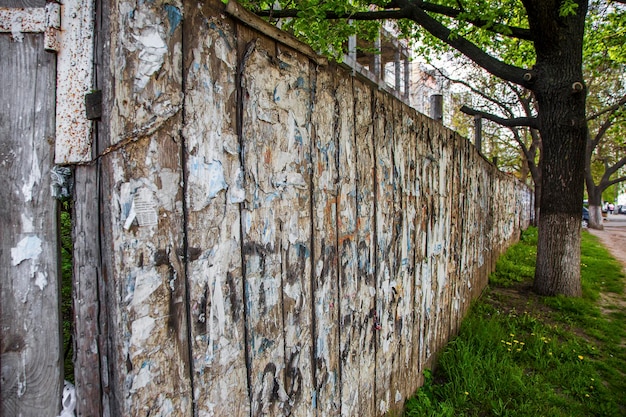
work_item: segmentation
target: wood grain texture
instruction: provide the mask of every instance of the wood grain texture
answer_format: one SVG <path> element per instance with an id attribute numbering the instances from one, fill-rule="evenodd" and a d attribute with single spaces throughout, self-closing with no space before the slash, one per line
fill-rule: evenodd
<path id="1" fill-rule="evenodd" d="M 395 261 L 393 249 L 397 235 L 395 220 L 395 201 L 394 194 L 395 180 L 392 151 L 394 130 L 393 121 L 393 109 L 391 103 L 386 94 L 376 91 L 373 96 L 373 123 L 375 147 L 375 182 L 376 208 L 375 212 L 376 236 L 376 312 L 380 322 L 380 328 L 377 332 L 376 357 L 376 405 L 378 414 L 383 414 L 388 411 L 391 400 L 391 385 L 392 362 L 395 345 L 395 328 L 394 311 L 397 301 L 396 292 Z"/>
<path id="2" fill-rule="evenodd" d="M 185 53 L 185 110 L 184 115 L 186 220 L 187 245 L 186 252 L 190 309 L 190 337 L 196 410 L 199 415 L 230 416 L 250 416 L 250 403 L 248 397 L 246 370 L 242 255 L 239 204 L 244 198 L 240 152 L 241 148 L 237 134 L 236 99 L 237 40 L 234 35 L 233 23 L 213 16 L 212 10 L 205 5 L 186 16 L 189 22 L 185 27 L 184 41 L 187 46 Z M 199 29 L 203 34 L 202 38 L 197 36 Z"/>
<path id="3" fill-rule="evenodd" d="M 46 1 L 44 0 L 0 0 L 0 7 L 20 8 L 33 7 L 45 7 Z"/>
<path id="4" fill-rule="evenodd" d="M 75 343 L 74 376 L 77 395 L 77 416 L 102 416 L 102 397 L 101 358 L 105 353 L 101 352 L 100 337 L 102 330 L 99 323 L 100 303 L 99 288 L 100 270 L 99 259 L 100 253 L 99 240 L 95 238 L 99 234 L 98 179 L 98 166 L 77 166 L 74 171 L 74 196 L 73 229 L 73 282 Z"/>
<path id="5" fill-rule="evenodd" d="M 252 43 L 247 42 L 242 80 L 245 100 L 243 108 L 243 161 L 246 190 L 246 199 L 242 213 L 246 294 L 250 384 L 252 415 L 280 415 L 291 410 L 296 414 L 305 413 L 307 402 L 311 401 L 309 377 L 313 365 L 309 360 L 312 350 L 310 309 L 312 305 L 312 296 L 310 292 L 311 256 L 311 240 L 310 140 L 306 125 L 309 119 L 310 91 L 308 64 L 291 51 L 265 47 L 261 42 L 256 43 L 256 49 L 247 49 Z"/>
<path id="6" fill-rule="evenodd" d="M 111 8 L 110 29 L 115 35 L 111 39 L 110 75 L 114 81 L 108 96 L 115 105 L 106 119 L 110 142 L 121 145 L 101 157 L 102 183 L 103 276 L 106 283 L 109 347 L 107 362 L 110 367 L 111 402 L 107 407 L 112 415 L 132 416 L 149 414 L 178 416 L 189 415 L 193 410 L 187 316 L 183 200 L 180 134 L 182 117 L 179 111 L 182 97 L 182 31 L 180 25 L 181 3 L 145 2 L 138 4 L 121 1 Z"/>
<path id="7" fill-rule="evenodd" d="M 357 288 L 357 298 L 361 314 L 356 320 L 359 330 L 359 354 L 358 358 L 360 377 L 358 381 L 359 403 L 359 415 L 376 416 L 376 398 L 375 394 L 376 372 L 376 348 L 379 320 L 376 308 L 376 245 L 375 241 L 376 225 L 374 218 L 375 214 L 375 163 L 372 94 L 372 89 L 358 80 L 353 81 L 356 157 L 357 188 L 356 193 L 357 233 L 356 239 L 357 253 L 357 277 L 359 284 Z M 345 385 L 350 385 L 353 381 L 345 381 Z"/>
<path id="8" fill-rule="evenodd" d="M 361 352 L 360 339 L 363 332 L 368 331 L 369 311 L 368 305 L 363 305 L 359 290 L 367 284 L 359 277 L 358 264 L 357 234 L 358 228 L 357 205 L 357 169 L 355 131 L 355 116 L 353 84 L 352 79 L 341 77 L 335 84 L 336 127 L 338 136 L 337 147 L 338 174 L 337 183 L 338 259 L 340 300 L 339 304 L 340 314 L 339 322 L 340 356 L 341 377 L 339 381 L 341 396 L 341 416 L 359 415 L 359 403 L 363 394 L 360 390 L 360 362 Z"/>
<path id="9" fill-rule="evenodd" d="M 322 70 L 318 72 L 315 85 L 315 97 L 312 114 L 313 148 L 312 154 L 313 164 L 313 203 L 314 211 L 313 224 L 314 284 L 315 348 L 316 378 L 315 382 L 316 398 L 320 415 L 336 415 L 341 409 L 340 371 L 339 324 L 340 309 L 338 272 L 337 195 L 338 171 L 337 161 L 338 155 L 338 105 L 335 94 L 336 89 L 332 75 L 329 71 Z"/>
<path id="10" fill-rule="evenodd" d="M 1 34 L 0 39 L 0 60 L 2 67 L 0 74 L 2 109 L 0 113 L 0 185 L 4 197 L 0 201 L 0 322 L 2 329 L 0 359 L 2 371 L 1 402 L 1 416 L 28 416 L 57 415 L 60 409 L 63 368 L 61 349 L 59 305 L 59 287 L 60 283 L 57 202 L 51 193 L 51 172 L 54 158 L 55 56 L 44 51 L 42 35 L 25 34 L 21 42 L 13 42 L 8 34 Z"/>

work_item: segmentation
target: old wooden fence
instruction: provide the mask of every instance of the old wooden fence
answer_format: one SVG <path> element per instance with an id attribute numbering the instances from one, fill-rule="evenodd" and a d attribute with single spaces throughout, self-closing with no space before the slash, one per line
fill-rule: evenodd
<path id="1" fill-rule="evenodd" d="M 91 155 L 79 156 L 74 165 L 74 306 L 76 337 L 77 416 L 378 416 L 402 405 L 421 383 L 423 369 L 432 365 L 437 352 L 455 332 L 472 299 L 480 293 L 497 258 L 529 223 L 532 209 L 530 190 L 485 161 L 467 140 L 335 64 L 328 64 L 301 45 L 230 6 L 227 13 L 221 1 L 147 1 L 111 0 L 97 3 L 94 89 L 103 90 L 102 114 L 91 136 Z M 58 332 L 56 206 L 49 192 L 55 151 L 49 113 L 54 107 L 54 61 L 33 33 L 20 43 L 1 33 L 3 103 L 27 103 L 23 109 L 13 104 L 2 109 L 0 264 L 2 299 L 2 415 L 53 416 L 59 411 L 62 383 Z M 32 50 L 34 66 L 25 71 L 19 54 Z"/>

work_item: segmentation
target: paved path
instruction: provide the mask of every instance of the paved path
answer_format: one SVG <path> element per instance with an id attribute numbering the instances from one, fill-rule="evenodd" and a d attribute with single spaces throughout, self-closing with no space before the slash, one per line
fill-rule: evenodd
<path id="1" fill-rule="evenodd" d="M 607 218 L 604 222 L 604 230 L 599 230 L 587 229 L 590 233 L 598 237 L 616 259 L 618 259 L 623 265 L 626 272 L 626 215 L 622 214 L 609 214 Z"/>

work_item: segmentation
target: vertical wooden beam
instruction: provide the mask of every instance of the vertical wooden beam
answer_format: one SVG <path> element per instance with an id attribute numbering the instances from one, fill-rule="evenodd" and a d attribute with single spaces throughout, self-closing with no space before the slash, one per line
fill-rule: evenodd
<path id="1" fill-rule="evenodd" d="M 276 55 L 264 43 L 253 40 L 245 44 L 246 51 L 240 59 L 247 58 L 243 72 L 244 102 L 243 136 L 246 140 L 243 149 L 246 201 L 242 215 L 246 295 L 248 310 L 247 327 L 252 408 L 252 415 L 279 415 L 286 409 L 298 415 L 311 407 L 311 396 L 305 389 L 312 386 L 311 355 L 311 315 L 312 296 L 310 287 L 311 273 L 311 238 L 310 141 L 307 129 L 310 90 L 308 62 L 292 52 L 279 47 Z"/>
<path id="2" fill-rule="evenodd" d="M 377 84 L 378 83 L 384 83 L 384 68 L 382 67 L 381 56 L 382 51 L 381 50 L 381 45 L 380 32 L 379 35 L 374 42 L 374 47 L 377 52 L 373 54 L 372 61 L 372 67 L 371 71 L 375 76 Z M 382 78 L 382 82 L 381 81 Z"/>
<path id="3" fill-rule="evenodd" d="M 102 151 L 102 196 L 101 200 L 103 271 L 106 288 L 109 341 L 109 355 L 106 359 L 110 370 L 110 414 L 129 416 L 160 414 L 179 416 L 193 414 L 193 406 L 187 318 L 183 197 L 182 187 L 183 175 L 181 139 L 182 117 L 182 2 L 146 2 L 138 4 L 120 1 L 110 11 L 111 61 L 106 73 L 114 81 L 106 95 L 115 105 L 105 123 L 113 145 Z"/>
<path id="4" fill-rule="evenodd" d="M 413 142 L 412 146 L 414 153 L 414 176 L 412 180 L 415 196 L 415 208 L 414 233 L 411 244 L 414 248 L 413 297 L 413 321 L 411 351 L 411 377 L 416 387 L 422 384 L 424 363 L 423 358 L 424 346 L 424 330 L 425 314 L 423 306 L 424 289 L 422 281 L 422 273 L 426 260 L 426 251 L 427 237 L 426 228 L 428 220 L 428 208 L 424 192 L 425 182 L 423 177 L 424 153 L 425 141 L 423 137 L 423 131 L 422 116 L 411 110 L 409 119 L 404 122 L 409 128 L 409 135 Z"/>
<path id="5" fill-rule="evenodd" d="M 407 101 L 407 105 L 411 103 L 408 103 L 410 91 L 410 83 L 411 79 L 410 68 L 410 63 L 409 56 L 405 56 L 403 61 L 404 67 L 404 83 L 402 93 L 402 97 Z"/>
<path id="6" fill-rule="evenodd" d="M 376 313 L 380 322 L 380 328 L 377 332 L 376 367 L 376 405 L 378 414 L 387 413 L 391 400 L 391 390 L 392 354 L 395 343 L 394 334 L 395 317 L 393 312 L 396 301 L 395 259 L 393 255 L 393 245 L 397 235 L 394 225 L 394 169 L 392 156 L 393 134 L 393 109 L 387 94 L 377 90 L 374 94 L 374 112 L 373 116 L 375 149 L 376 213 L 375 219 L 376 229 L 376 286 L 377 290 L 376 305 Z"/>
<path id="7" fill-rule="evenodd" d="M 337 193 L 338 171 L 337 161 L 338 143 L 337 118 L 339 110 L 336 102 L 334 80 L 330 71 L 321 69 L 317 76 L 312 118 L 313 144 L 313 173 L 312 177 L 313 203 L 313 251 L 315 260 L 313 281 L 314 285 L 315 343 L 316 389 L 317 407 L 319 415 L 334 415 L 341 407 L 339 348 L 340 314 L 337 249 Z"/>
<path id="8" fill-rule="evenodd" d="M 2 327 L 1 350 L 2 376 L 0 414 L 7 416 L 26 416 L 57 415 L 60 409 L 63 368 L 62 363 L 59 306 L 59 289 L 60 285 L 57 202 L 51 194 L 51 171 L 54 161 L 55 56 L 44 51 L 43 34 L 24 34 L 20 42 L 13 41 L 8 34 L 0 34 L 0 54 L 4 66 L 0 73 L 1 97 L 4 104 L 2 121 L 0 125 L 0 186 L 5 197 L 0 202 L 0 323 Z"/>
<path id="9" fill-rule="evenodd" d="M 236 92 L 238 58 L 234 23 L 217 16 L 213 6 L 207 3 L 201 8 L 192 7 L 185 16 L 184 41 L 185 102 L 183 135 L 184 141 L 185 197 L 187 243 L 185 249 L 189 290 L 191 360 L 196 414 L 202 415 L 224 415 L 239 417 L 250 415 L 245 351 L 244 282 L 242 258 L 240 203 L 244 201 L 241 155 L 242 144 L 239 143 Z M 202 37 L 196 36 L 199 31 L 203 33 Z"/>
<path id="10" fill-rule="evenodd" d="M 479 153 L 482 153 L 482 117 L 479 115 L 475 115 L 474 118 L 474 140 L 475 146 Z"/>
<path id="11" fill-rule="evenodd" d="M 412 347 L 414 332 L 414 307 L 415 239 L 416 205 L 415 184 L 417 139 L 409 134 L 412 126 L 409 109 L 394 101 L 394 119 L 395 133 L 393 137 L 393 152 L 395 185 L 394 192 L 394 223 L 398 234 L 394 250 L 395 264 L 395 275 L 397 283 L 395 294 L 397 301 L 394 314 L 395 324 L 396 351 L 394 355 L 392 382 L 392 395 L 391 408 L 401 410 L 406 399 L 412 395 L 417 387 L 411 367 Z"/>
<path id="12" fill-rule="evenodd" d="M 314 149 L 310 132 L 312 121 L 312 91 L 317 77 L 312 63 L 306 58 L 292 50 L 278 46 L 277 57 L 281 70 L 280 82 L 276 83 L 272 93 L 278 111 L 283 113 L 278 118 L 285 121 L 279 141 L 282 152 L 277 154 L 275 170 L 283 165 L 280 160 L 288 154 L 291 162 L 274 177 L 274 185 L 283 190 L 285 198 L 281 208 L 282 242 L 283 331 L 285 342 L 285 390 L 288 400 L 284 410 L 285 414 L 300 417 L 311 416 L 311 410 L 317 407 L 309 388 L 321 382 L 312 378 L 318 373 L 312 369 L 317 364 L 309 362 L 316 346 L 319 347 L 319 333 L 312 332 L 316 322 L 312 316 L 317 310 L 318 302 L 312 284 L 319 268 L 322 252 L 314 250 L 319 241 L 316 234 L 314 219 L 319 208 L 314 201 L 314 190 L 318 191 L 312 178 Z M 328 348 L 331 361 L 336 370 L 338 350 L 337 341 L 338 329 L 334 329 L 334 340 L 330 339 Z M 329 274 L 331 286 L 334 282 L 336 291 L 336 270 Z M 333 298 L 329 297 L 329 308 L 333 310 Z M 332 265 L 333 256 L 324 258 Z M 335 372 L 331 366 L 330 377 Z M 329 401 L 332 406 L 337 406 Z"/>
<path id="13" fill-rule="evenodd" d="M 361 354 L 360 339 L 363 323 L 367 326 L 369 309 L 360 302 L 359 289 L 365 285 L 358 274 L 357 226 L 357 169 L 355 133 L 355 117 L 353 80 L 343 77 L 337 77 L 335 97 L 337 134 L 338 138 L 337 149 L 338 173 L 337 208 L 338 257 L 340 300 L 340 315 L 338 324 L 340 329 L 341 391 L 341 415 L 359 415 L 359 402 L 361 397 L 370 393 L 360 393 L 360 360 Z"/>
<path id="14" fill-rule="evenodd" d="M 359 403 L 359 415 L 367 416 L 376 415 L 376 399 L 375 395 L 376 373 L 376 334 L 379 330 L 379 322 L 376 311 L 376 281 L 375 266 L 376 262 L 375 235 L 375 169 L 373 127 L 371 123 L 373 117 L 372 98 L 372 92 L 370 88 L 357 80 L 353 80 L 354 92 L 354 122 L 355 126 L 357 186 L 356 190 L 357 230 L 356 244 L 358 253 L 357 271 L 359 283 L 357 290 L 357 301 L 360 308 L 361 315 L 355 319 L 355 326 L 358 326 L 359 348 L 357 360 L 360 371 L 360 377 L 358 381 Z M 344 392 L 349 381 L 345 381 Z"/>
<path id="15" fill-rule="evenodd" d="M 439 94 L 434 94 L 430 96 L 430 117 L 433 119 L 441 122 L 443 119 L 443 95 Z"/>
<path id="16" fill-rule="evenodd" d="M 94 164 L 75 167 L 74 173 L 73 234 L 73 268 L 74 328 L 75 364 L 74 371 L 77 403 L 76 408 L 76 416 L 102 416 L 101 362 L 100 357 L 107 354 L 101 351 L 101 330 L 99 322 L 100 304 L 99 288 L 100 276 L 100 265 L 99 228 L 99 201 L 98 166 Z"/>

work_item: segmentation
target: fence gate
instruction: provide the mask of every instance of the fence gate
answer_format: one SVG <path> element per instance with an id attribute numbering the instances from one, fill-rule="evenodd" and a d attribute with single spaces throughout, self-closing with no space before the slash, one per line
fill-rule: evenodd
<path id="1" fill-rule="evenodd" d="M 0 187 L 2 191 L 0 202 L 0 254 L 1 392 L 0 416 L 55 416 L 60 413 L 63 382 L 63 368 L 59 305 L 59 235 L 56 178 L 64 165 L 91 159 L 90 121 L 85 116 L 84 97 L 91 87 L 93 36 L 93 9 L 87 1 L 72 0 L 61 3 L 38 0 L 0 0 Z"/>

